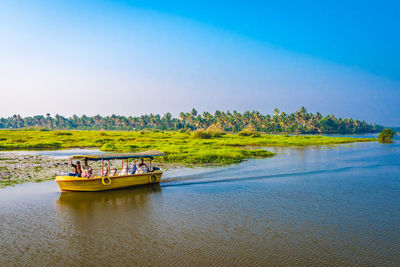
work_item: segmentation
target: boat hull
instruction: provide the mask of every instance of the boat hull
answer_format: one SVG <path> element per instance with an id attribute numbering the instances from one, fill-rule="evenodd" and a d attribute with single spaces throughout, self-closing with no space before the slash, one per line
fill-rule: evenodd
<path id="1" fill-rule="evenodd" d="M 109 190 L 141 185 L 150 184 L 160 183 L 162 174 L 163 172 L 159 170 L 148 173 L 142 174 L 127 175 L 104 177 L 84 178 L 80 177 L 66 176 L 57 176 L 56 181 L 62 192 L 63 191 L 100 191 Z"/>

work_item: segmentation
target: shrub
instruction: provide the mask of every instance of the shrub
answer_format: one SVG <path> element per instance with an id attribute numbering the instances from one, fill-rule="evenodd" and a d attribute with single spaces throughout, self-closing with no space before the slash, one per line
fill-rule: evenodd
<path id="1" fill-rule="evenodd" d="M 117 148 L 114 143 L 107 143 L 103 145 L 100 150 L 103 151 L 116 151 L 117 149 Z"/>
<path id="2" fill-rule="evenodd" d="M 246 128 L 244 129 L 237 134 L 240 136 L 245 136 L 260 137 L 260 134 L 257 132 L 252 128 Z"/>
<path id="3" fill-rule="evenodd" d="M 214 130 L 207 130 L 207 131 L 213 138 L 217 138 L 221 137 L 226 134 L 225 132 Z"/>
<path id="4" fill-rule="evenodd" d="M 73 134 L 71 132 L 67 132 L 58 131 L 54 132 L 54 135 L 59 136 L 70 136 Z"/>
<path id="5" fill-rule="evenodd" d="M 142 135 L 151 133 L 150 132 L 150 131 L 146 129 L 143 129 L 138 132 Z"/>
<path id="6" fill-rule="evenodd" d="M 212 125 L 208 127 L 206 131 L 211 134 L 212 137 L 214 138 L 218 138 L 226 134 L 226 132 L 221 128 L 214 125 Z"/>
<path id="7" fill-rule="evenodd" d="M 193 138 L 202 139 L 209 139 L 213 136 L 208 132 L 200 129 L 196 131 L 195 131 L 193 135 Z"/>
<path id="8" fill-rule="evenodd" d="M 98 143 L 103 144 L 114 140 L 110 138 L 97 138 L 99 139 L 95 139 L 95 143 Z"/>
<path id="9" fill-rule="evenodd" d="M 390 128 L 386 128 L 380 133 L 379 133 L 378 137 L 378 141 L 381 143 L 390 143 L 392 142 L 392 138 L 395 136 L 395 132 L 391 129 Z"/>
<path id="10" fill-rule="evenodd" d="M 218 138 L 226 134 L 226 133 L 220 130 L 214 130 L 206 129 L 208 130 L 199 129 L 194 132 L 192 137 L 195 138 L 199 139 L 203 139 Z"/>

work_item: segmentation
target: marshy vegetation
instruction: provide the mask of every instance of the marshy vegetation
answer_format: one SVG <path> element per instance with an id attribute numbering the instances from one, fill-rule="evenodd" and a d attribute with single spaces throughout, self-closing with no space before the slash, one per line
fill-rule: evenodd
<path id="1" fill-rule="evenodd" d="M 83 147 L 87 148 L 92 147 L 111 152 L 135 152 L 155 149 L 163 152 L 167 155 L 156 160 L 161 162 L 187 164 L 225 164 L 236 163 L 251 158 L 264 158 L 273 156 L 273 153 L 263 149 L 269 146 L 297 146 L 320 145 L 330 145 L 359 142 L 377 141 L 373 138 L 331 137 L 316 135 L 273 135 L 261 134 L 251 129 L 245 129 L 237 134 L 227 133 L 221 130 L 211 128 L 207 130 L 173 132 L 169 131 L 90 131 L 66 130 L 62 131 L 24 130 L 0 130 L 0 150 L 7 150 L 56 149 L 61 149 Z"/>
<path id="2" fill-rule="evenodd" d="M 61 171 L 66 171 L 71 170 L 64 159 L 58 159 L 35 155 L 29 155 L 10 152 L 0 152 L 0 188 L 13 185 L 30 182 L 40 182 L 54 179 L 54 176 L 58 174 Z"/>

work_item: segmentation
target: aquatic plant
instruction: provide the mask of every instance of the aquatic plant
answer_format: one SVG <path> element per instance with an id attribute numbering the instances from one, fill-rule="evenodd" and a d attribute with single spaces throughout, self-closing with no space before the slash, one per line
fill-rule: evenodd
<path id="1" fill-rule="evenodd" d="M 226 134 L 222 132 L 208 129 L 194 132 L 160 131 L 90 131 L 66 130 L 61 132 L 69 134 L 55 134 L 55 131 L 21 130 L 0 130 L 0 149 L 6 150 L 19 149 L 54 149 L 84 147 L 98 148 L 107 152 L 137 152 L 152 149 L 163 151 L 167 155 L 157 160 L 169 163 L 196 164 L 226 164 L 239 162 L 251 158 L 262 158 L 269 157 L 274 154 L 263 149 L 254 149 L 272 146 L 297 146 L 320 145 L 331 145 L 347 143 L 377 141 L 373 138 L 331 137 L 317 135 L 270 135 L 253 132 L 244 136 L 239 134 Z"/>

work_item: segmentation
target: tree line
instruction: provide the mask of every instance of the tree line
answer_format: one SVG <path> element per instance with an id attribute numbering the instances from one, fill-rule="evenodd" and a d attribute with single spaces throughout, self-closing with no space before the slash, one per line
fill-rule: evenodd
<path id="1" fill-rule="evenodd" d="M 162 116 L 157 114 L 150 114 L 139 116 L 120 116 L 116 115 L 106 116 L 94 115 L 96 116 L 88 116 L 84 115 L 80 116 L 64 117 L 58 114 L 53 117 L 47 112 L 46 116 L 40 115 L 28 117 L 23 117 L 16 115 L 6 118 L 0 118 L 0 129 L 38 128 L 51 129 L 108 130 L 168 130 L 175 131 L 179 130 L 183 131 L 213 128 L 223 130 L 229 132 L 238 132 L 245 129 L 251 129 L 260 132 L 275 133 L 360 133 L 377 132 L 383 130 L 382 126 L 361 121 L 350 118 L 338 118 L 333 115 L 324 116 L 318 112 L 315 114 L 309 112 L 303 107 L 297 111 L 289 114 L 282 112 L 275 108 L 272 115 L 268 114 L 264 115 L 257 111 L 248 111 L 241 113 L 236 111 L 230 112 L 217 111 L 213 114 L 206 112 L 200 114 L 193 108 L 191 112 L 181 112 L 177 118 L 173 117 L 171 113 L 167 113 Z"/>

